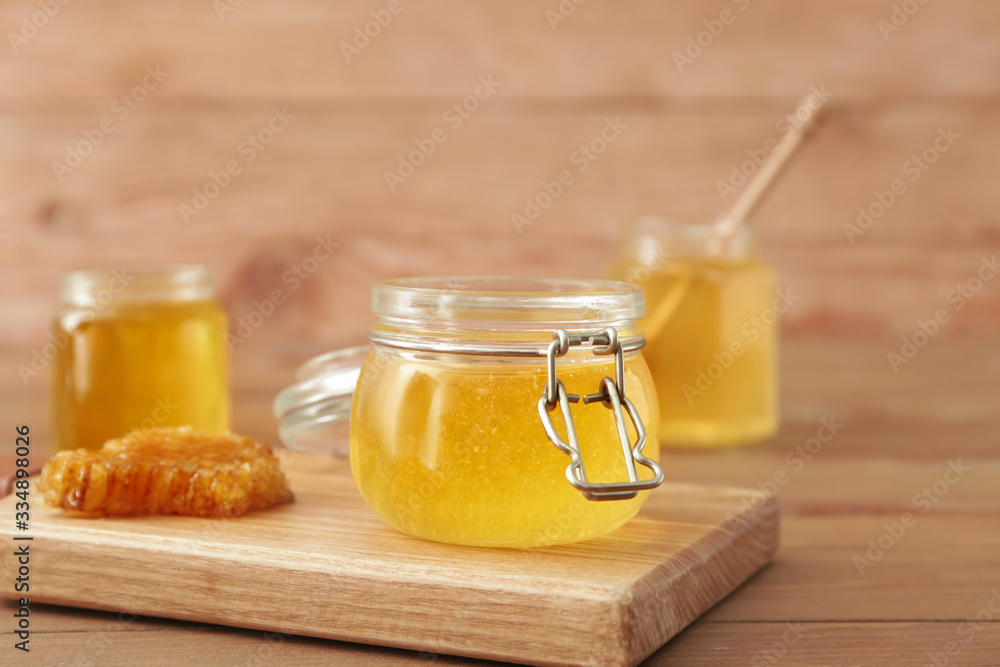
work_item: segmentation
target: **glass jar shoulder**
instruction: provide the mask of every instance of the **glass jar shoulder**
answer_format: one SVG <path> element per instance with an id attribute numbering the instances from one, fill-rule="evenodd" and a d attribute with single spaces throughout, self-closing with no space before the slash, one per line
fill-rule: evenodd
<path id="1" fill-rule="evenodd" d="M 480 356 L 433 354 L 414 354 L 377 346 L 373 346 L 366 357 L 359 376 L 358 391 L 376 386 L 381 382 L 395 382 L 394 376 L 410 380 L 416 375 L 422 375 L 452 384 L 485 387 L 496 385 L 536 386 L 540 389 L 545 384 L 546 364 L 544 356 L 503 360 Z M 610 371 L 614 376 L 614 362 L 612 356 L 596 356 L 589 350 L 572 350 L 569 354 L 559 359 L 557 375 L 564 383 L 604 376 Z M 625 355 L 626 382 L 638 381 L 635 391 L 646 391 L 645 380 L 649 370 L 640 352 L 630 352 Z"/>
<path id="2" fill-rule="evenodd" d="M 726 275 L 771 276 L 775 275 L 775 270 L 769 261 L 757 256 L 748 256 L 739 258 L 691 257 L 674 257 L 664 260 L 659 266 L 648 268 L 650 274 L 656 276 L 672 277 L 678 275 L 693 274 L 694 276 L 719 274 Z"/>

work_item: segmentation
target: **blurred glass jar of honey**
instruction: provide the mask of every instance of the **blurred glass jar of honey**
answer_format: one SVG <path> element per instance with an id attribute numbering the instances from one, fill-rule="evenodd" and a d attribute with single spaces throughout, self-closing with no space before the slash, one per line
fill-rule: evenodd
<path id="1" fill-rule="evenodd" d="M 58 349 L 52 368 L 51 409 L 54 449 L 99 448 L 104 442 L 137 428 L 186 425 L 209 430 L 227 430 L 229 419 L 225 314 L 215 299 L 212 277 L 204 266 L 181 266 L 161 269 L 85 270 L 63 274 L 60 279 L 61 303 L 52 321 L 52 335 Z"/>
<path id="2" fill-rule="evenodd" d="M 727 446 L 753 443 L 774 435 L 778 427 L 776 366 L 777 314 L 788 306 L 776 290 L 776 274 L 770 265 L 757 257 L 752 229 L 745 225 L 729 236 L 721 239 L 712 225 L 681 224 L 645 218 L 627 235 L 609 276 L 641 286 L 646 294 L 646 317 L 640 322 L 648 341 L 644 354 L 653 376 L 660 404 L 660 443 L 681 446 Z"/>

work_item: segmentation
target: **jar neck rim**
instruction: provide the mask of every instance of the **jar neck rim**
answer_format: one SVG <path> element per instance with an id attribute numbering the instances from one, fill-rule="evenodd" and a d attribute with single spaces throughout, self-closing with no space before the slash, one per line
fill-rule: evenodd
<path id="1" fill-rule="evenodd" d="M 374 346 L 394 348 L 407 351 L 438 354 L 464 355 L 482 357 L 514 357 L 543 358 L 547 355 L 548 347 L 556 333 L 554 330 L 549 338 L 539 337 L 535 340 L 501 340 L 449 339 L 409 336 L 401 336 L 373 330 L 368 338 Z M 640 333 L 636 334 L 634 330 L 629 330 L 619 340 L 622 352 L 627 354 L 638 350 L 645 346 L 645 337 Z M 585 332 L 579 331 L 566 331 L 570 334 Z M 596 347 L 593 343 L 587 347 Z"/>
<path id="2" fill-rule="evenodd" d="M 594 331 L 612 327 L 619 331 L 623 344 L 634 347 L 643 336 L 637 322 L 644 314 L 644 296 L 641 288 L 622 282 L 591 279 L 566 279 L 490 277 L 395 278 L 372 287 L 371 308 L 377 319 L 371 330 L 370 340 L 379 345 L 432 352 L 483 353 L 534 356 L 550 342 L 554 331 L 563 329 L 571 333 Z"/>
<path id="3" fill-rule="evenodd" d="M 721 234 L 717 223 L 684 223 L 653 217 L 644 217 L 635 224 L 628 236 L 636 257 L 643 266 L 651 266 L 663 264 L 671 258 L 713 258 L 731 260 L 741 260 L 752 256 L 755 251 L 756 236 L 752 224 L 741 225 L 728 234 Z"/>
<path id="4" fill-rule="evenodd" d="M 60 297 L 63 303 L 76 306 L 89 307 L 105 306 L 114 301 L 131 303 L 167 301 L 176 302 L 195 302 L 208 300 L 214 297 L 214 281 L 207 267 L 199 265 L 177 265 L 138 269 L 124 267 L 120 269 L 88 269 L 73 271 L 60 275 L 59 284 Z"/>
<path id="5" fill-rule="evenodd" d="M 622 282 L 593 279 L 569 279 L 453 276 L 436 278 L 408 278 L 388 280 L 374 285 L 371 294 L 371 310 L 382 323 L 402 325 L 409 323 L 419 325 L 435 322 L 450 328 L 479 329 L 496 329 L 498 323 L 520 324 L 528 328 L 553 329 L 554 325 L 567 324 L 582 328 L 600 328 L 613 322 L 636 321 L 644 315 L 644 296 L 641 288 Z"/>

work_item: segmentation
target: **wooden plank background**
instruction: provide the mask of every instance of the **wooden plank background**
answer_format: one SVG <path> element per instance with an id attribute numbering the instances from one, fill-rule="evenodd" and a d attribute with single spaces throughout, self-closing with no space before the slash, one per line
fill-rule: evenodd
<path id="1" fill-rule="evenodd" d="M 783 0 L 772 2 L 587 2 L 552 30 L 546 15 L 556 2 L 408 2 L 363 52 L 346 62 L 339 45 L 383 7 L 379 3 L 257 0 L 242 3 L 222 18 L 207 1 L 125 3 L 106 0 L 64 6 L 33 38 L 0 54 L 0 227 L 6 235 L 0 245 L 0 333 L 17 348 L 38 341 L 55 301 L 55 275 L 74 267 L 180 261 L 206 262 L 214 269 L 235 320 L 277 284 L 286 267 L 306 256 L 320 232 L 341 243 L 340 252 L 265 326 L 267 338 L 324 350 L 365 336 L 367 287 L 377 278 L 443 272 L 599 275 L 625 223 L 649 213 L 690 220 L 711 218 L 724 207 L 716 184 L 776 132 L 775 124 L 812 85 L 830 92 L 831 113 L 814 141 L 757 217 L 764 252 L 803 299 L 784 321 L 788 333 L 828 332 L 889 337 L 908 332 L 1000 246 L 1000 191 L 994 184 L 999 150 L 1000 10 L 995 2 L 928 3 L 884 40 L 876 22 L 891 18 L 892 2 Z M 522 235 L 509 220 L 609 119 L 619 117 L 629 127 Z M 246 136 L 264 126 L 275 106 L 295 115 L 289 126 L 188 225 L 177 209 L 230 160 Z M 843 228 L 901 173 L 905 162 L 931 145 L 939 129 L 951 127 L 960 137 L 864 235 L 849 243 Z M 1000 329 L 1000 290 L 991 287 L 967 305 L 941 335 L 994 334 Z M 393 192 L 383 175 L 436 127 L 446 127 L 447 141 Z M 60 183 L 51 166 L 107 116 L 116 128 Z M 455 131 L 442 122 L 444 112 L 474 90 L 481 75 L 499 82 L 498 90 Z M 725 9 L 735 17 L 694 62 L 679 71 L 672 57 Z M 124 120 L 112 113 L 114 99 L 140 83 L 148 66 L 169 74 Z M 0 24 L 14 31 L 39 7 L 21 0 L 0 5 Z"/>

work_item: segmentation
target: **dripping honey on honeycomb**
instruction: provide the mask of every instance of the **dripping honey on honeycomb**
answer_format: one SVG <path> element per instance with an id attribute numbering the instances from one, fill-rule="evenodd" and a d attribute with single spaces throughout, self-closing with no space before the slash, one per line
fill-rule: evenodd
<path id="1" fill-rule="evenodd" d="M 121 438 L 109 441 L 98 451 L 77 450 L 60 452 L 47 462 L 42 471 L 39 488 L 48 504 L 83 516 L 170 514 L 208 517 L 236 517 L 253 510 L 264 509 L 294 500 L 279 462 L 267 444 L 232 434 L 209 433 L 182 427 L 137 430 Z"/>

